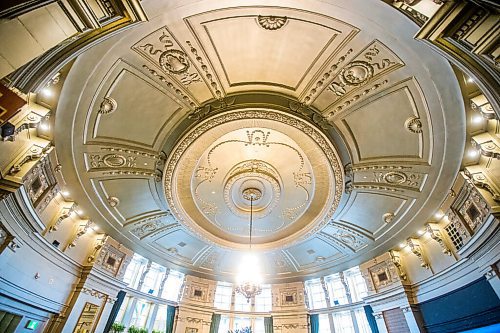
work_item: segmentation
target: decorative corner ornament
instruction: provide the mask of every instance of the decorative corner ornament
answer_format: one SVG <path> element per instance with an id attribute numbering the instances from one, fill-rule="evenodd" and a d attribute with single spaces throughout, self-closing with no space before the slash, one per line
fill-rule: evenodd
<path id="1" fill-rule="evenodd" d="M 98 112 L 100 114 L 109 114 L 113 112 L 117 109 L 117 103 L 113 98 L 109 97 L 104 97 L 104 98 L 100 105 Z"/>
<path id="2" fill-rule="evenodd" d="M 419 117 L 413 116 L 412 116 L 405 121 L 405 126 L 408 131 L 414 133 L 418 134 L 423 132 L 423 126 L 421 121 Z"/>
<path id="3" fill-rule="evenodd" d="M 275 16 L 261 16 L 259 15 L 257 19 L 258 24 L 264 29 L 273 31 L 281 28 L 287 23 L 288 19 L 287 17 Z"/>
<path id="4" fill-rule="evenodd" d="M 388 212 L 390 213 L 385 213 L 382 217 L 384 222 L 388 224 L 389 224 L 393 221 L 395 216 L 394 213 L 392 213 Z"/>

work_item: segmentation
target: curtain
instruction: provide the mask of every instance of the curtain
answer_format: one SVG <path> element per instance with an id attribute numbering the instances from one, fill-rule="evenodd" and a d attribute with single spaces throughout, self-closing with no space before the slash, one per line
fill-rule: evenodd
<path id="1" fill-rule="evenodd" d="M 168 305 L 167 306 L 166 326 L 166 330 L 165 333 L 173 333 L 173 330 L 175 318 L 176 309 L 174 306 Z"/>
<path id="2" fill-rule="evenodd" d="M 111 329 L 111 327 L 115 321 L 121 306 L 124 300 L 126 293 L 125 291 L 119 291 L 117 297 L 117 299 L 113 305 L 113 306 L 107 320 L 104 330 L 104 332 L 109 332 Z"/>
<path id="3" fill-rule="evenodd" d="M 368 323 L 372 332 L 373 333 L 379 333 L 378 327 L 375 319 L 373 315 L 373 311 L 371 306 L 369 305 L 365 305 L 364 308 Z"/>
<path id="4" fill-rule="evenodd" d="M 221 316 L 222 315 L 213 313 L 212 316 L 209 333 L 218 333 L 220 323 L 221 319 Z"/>
<path id="5" fill-rule="evenodd" d="M 264 323 L 265 333 L 273 333 L 273 320 L 272 316 L 270 317 L 264 317 Z"/>
<path id="6" fill-rule="evenodd" d="M 311 315 L 310 315 L 311 333 L 319 333 L 319 314 L 313 314 Z"/>

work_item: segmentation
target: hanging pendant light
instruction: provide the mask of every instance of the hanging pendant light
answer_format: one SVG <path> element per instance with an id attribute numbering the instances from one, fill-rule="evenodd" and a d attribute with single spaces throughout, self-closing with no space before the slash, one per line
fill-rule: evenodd
<path id="1" fill-rule="evenodd" d="M 249 235 L 249 253 L 242 259 L 238 280 L 238 284 L 235 290 L 246 298 L 248 303 L 254 297 L 262 292 L 262 288 L 260 284 L 260 279 L 259 268 L 260 266 L 256 257 L 252 252 L 252 237 L 253 215 L 253 205 L 254 201 L 258 200 L 262 197 L 262 193 L 259 189 L 253 188 L 247 188 L 242 193 L 244 199 L 250 201 L 250 212 Z"/>

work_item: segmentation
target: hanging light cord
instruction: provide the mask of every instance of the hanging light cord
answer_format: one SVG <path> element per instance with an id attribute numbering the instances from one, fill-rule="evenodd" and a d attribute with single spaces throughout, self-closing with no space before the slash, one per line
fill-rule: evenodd
<path id="1" fill-rule="evenodd" d="M 252 249 L 252 233 L 253 215 L 253 195 L 251 195 L 250 198 L 251 203 L 250 218 L 250 250 Z"/>

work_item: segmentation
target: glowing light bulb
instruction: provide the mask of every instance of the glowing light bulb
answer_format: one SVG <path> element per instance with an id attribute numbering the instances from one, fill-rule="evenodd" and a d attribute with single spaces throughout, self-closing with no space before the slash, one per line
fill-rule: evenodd
<path id="1" fill-rule="evenodd" d="M 436 212 L 434 215 L 435 218 L 439 220 L 440 219 L 445 215 L 441 212 Z"/>
<path id="2" fill-rule="evenodd" d="M 479 153 L 477 150 L 473 149 L 472 149 L 468 152 L 468 156 L 471 158 L 475 158 L 478 157 Z"/>
<path id="3" fill-rule="evenodd" d="M 41 93 L 43 96 L 48 98 L 53 96 L 53 94 L 52 90 L 47 87 L 41 90 Z"/>

